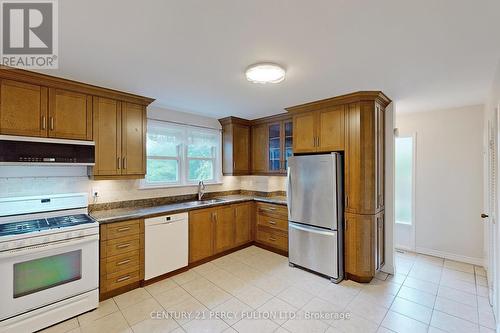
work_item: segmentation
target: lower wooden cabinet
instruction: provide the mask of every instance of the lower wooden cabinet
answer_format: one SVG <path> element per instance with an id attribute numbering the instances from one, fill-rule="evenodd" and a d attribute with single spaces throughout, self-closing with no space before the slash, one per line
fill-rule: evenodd
<path id="1" fill-rule="evenodd" d="M 286 206 L 264 203 L 256 203 L 256 221 L 257 227 L 255 240 L 256 242 L 278 250 L 284 252 L 288 252 L 288 218 Z"/>
<path id="2" fill-rule="evenodd" d="M 385 253 L 384 252 L 384 211 L 374 215 L 365 215 L 345 213 L 345 225 L 344 229 L 345 239 L 345 271 L 348 278 L 358 282 L 369 282 L 375 275 L 377 270 L 383 266 Z"/>
<path id="3" fill-rule="evenodd" d="M 189 263 L 196 262 L 210 257 L 216 254 L 223 252 L 252 241 L 251 232 L 251 213 L 253 202 L 239 204 L 227 205 L 197 210 L 189 212 Z"/>
<path id="4" fill-rule="evenodd" d="M 101 296 L 120 288 L 140 281 L 144 279 L 144 221 L 141 219 L 105 224 L 100 225 L 100 292 Z"/>

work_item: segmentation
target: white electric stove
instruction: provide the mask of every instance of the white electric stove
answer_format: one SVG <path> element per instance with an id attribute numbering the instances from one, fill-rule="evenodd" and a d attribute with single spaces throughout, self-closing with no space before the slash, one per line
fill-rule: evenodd
<path id="1" fill-rule="evenodd" d="M 0 332 L 33 332 L 98 307 L 99 261 L 99 224 L 88 215 L 88 202 L 86 193 L 69 194 L 7 198 L 0 198 L 0 274 L 3 283 L 0 284 Z"/>

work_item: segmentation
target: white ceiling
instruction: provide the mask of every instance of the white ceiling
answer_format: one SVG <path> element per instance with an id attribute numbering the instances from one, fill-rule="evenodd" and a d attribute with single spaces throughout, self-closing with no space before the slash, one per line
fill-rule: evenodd
<path id="1" fill-rule="evenodd" d="M 397 103 L 397 109 L 402 112 L 421 111 L 482 103 L 487 95 L 500 54 L 500 0 L 423 0 L 413 1 L 391 0 L 326 0 L 322 1 L 290 0 L 176 0 L 139 1 L 135 0 L 59 0 L 60 70 L 45 71 L 51 74 L 156 98 L 155 106 L 219 117 L 233 115 L 251 119 L 282 112 L 285 107 L 359 90 L 382 90 Z M 287 67 L 287 78 L 283 83 L 271 86 L 251 84 L 245 80 L 244 71 L 247 66 L 258 61 L 274 61 Z"/>

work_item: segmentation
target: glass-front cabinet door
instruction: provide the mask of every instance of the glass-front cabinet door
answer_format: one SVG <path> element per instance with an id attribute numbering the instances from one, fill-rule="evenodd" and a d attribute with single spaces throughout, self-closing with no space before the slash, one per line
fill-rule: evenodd
<path id="1" fill-rule="evenodd" d="M 270 124 L 268 128 L 268 136 L 269 158 L 269 172 L 279 172 L 281 169 L 282 142 L 281 137 L 281 123 L 274 124 Z"/>
<path id="2" fill-rule="evenodd" d="M 285 173 L 287 172 L 288 164 L 288 158 L 292 156 L 293 156 L 293 124 L 291 120 L 289 121 L 285 121 L 284 124 L 284 166 L 283 168 Z"/>

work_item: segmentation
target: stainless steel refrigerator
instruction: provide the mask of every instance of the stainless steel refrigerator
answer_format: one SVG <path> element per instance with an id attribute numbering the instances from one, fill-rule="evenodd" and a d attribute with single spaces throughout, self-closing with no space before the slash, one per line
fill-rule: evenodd
<path id="1" fill-rule="evenodd" d="M 343 181 L 343 168 L 342 157 L 339 153 L 293 156 L 288 159 L 287 190 L 289 225 L 289 261 L 291 266 L 299 266 L 318 273 L 328 277 L 334 282 L 340 282 L 343 278 Z"/>

